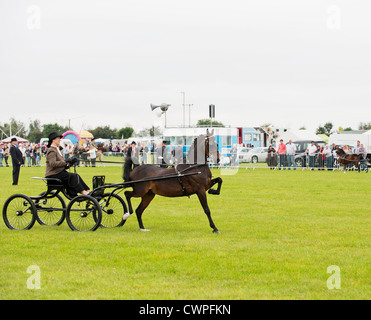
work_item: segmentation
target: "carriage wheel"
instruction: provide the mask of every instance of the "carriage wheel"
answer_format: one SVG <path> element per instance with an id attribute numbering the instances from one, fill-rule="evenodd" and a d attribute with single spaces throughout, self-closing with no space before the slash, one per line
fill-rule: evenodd
<path id="1" fill-rule="evenodd" d="M 122 219 L 124 213 L 128 212 L 126 204 L 122 198 L 118 194 L 105 193 L 99 201 L 102 211 L 102 220 L 101 225 L 104 227 L 109 228 L 120 227 L 127 221 Z"/>
<path id="2" fill-rule="evenodd" d="M 69 226 L 72 230 L 79 231 L 95 231 L 100 225 L 102 218 L 102 211 L 100 206 L 96 199 L 90 196 L 85 195 L 81 195 L 76 197 L 71 200 L 67 207 L 66 214 L 66 219 Z"/>
<path id="3" fill-rule="evenodd" d="M 55 194 L 50 197 L 49 196 L 41 199 L 35 200 L 35 205 L 37 210 L 36 217 L 37 221 L 42 225 L 58 225 L 62 224 L 65 218 L 66 212 L 66 205 L 64 200 L 61 195 Z M 43 194 L 39 195 L 42 196 Z"/>
<path id="4" fill-rule="evenodd" d="M 367 163 L 361 163 L 360 166 L 360 170 L 366 172 L 367 174 L 368 170 L 368 166 Z"/>
<path id="5" fill-rule="evenodd" d="M 28 196 L 21 194 L 15 194 L 8 198 L 5 203 L 3 209 L 3 218 L 6 225 L 9 229 L 18 230 L 26 230 L 32 228 L 36 220 L 36 208 L 32 200 Z"/>

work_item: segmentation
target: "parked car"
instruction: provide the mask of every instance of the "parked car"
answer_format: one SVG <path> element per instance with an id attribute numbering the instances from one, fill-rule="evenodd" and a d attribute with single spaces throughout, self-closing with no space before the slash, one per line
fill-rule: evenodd
<path id="1" fill-rule="evenodd" d="M 268 147 L 258 147 L 252 149 L 247 153 L 246 158 L 247 162 L 257 163 L 260 162 L 266 162 L 268 155 Z"/>
<path id="2" fill-rule="evenodd" d="M 238 157 L 238 161 L 241 162 L 248 162 L 247 160 L 247 156 L 248 152 L 252 149 L 250 148 L 244 147 L 240 149 L 238 149 L 237 153 Z"/>
<path id="3" fill-rule="evenodd" d="M 306 167 L 307 165 L 307 154 L 305 153 L 307 149 L 311 144 L 311 140 L 304 140 L 300 141 L 296 141 L 292 142 L 295 144 L 297 150 L 296 153 L 295 158 L 296 166 L 299 167 Z M 319 145 L 324 147 L 327 143 L 324 141 L 314 141 L 316 146 Z M 318 163 L 318 159 L 316 159 L 316 167 Z"/>

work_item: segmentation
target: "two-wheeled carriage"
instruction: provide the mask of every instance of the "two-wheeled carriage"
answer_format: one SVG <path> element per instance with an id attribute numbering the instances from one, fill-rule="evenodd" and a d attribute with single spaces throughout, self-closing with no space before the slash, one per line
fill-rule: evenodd
<path id="1" fill-rule="evenodd" d="M 59 179 L 49 178 L 32 178 L 45 181 L 47 185 L 46 191 L 37 196 L 29 196 L 22 194 L 15 194 L 8 198 L 5 203 L 3 209 L 3 218 L 7 228 L 20 230 L 31 229 L 36 221 L 42 225 L 61 225 L 65 219 L 72 230 L 83 231 L 95 231 L 99 226 L 108 227 L 114 227 L 123 225 L 122 215 L 127 211 L 125 202 L 119 195 L 104 193 L 102 188 L 96 191 L 96 189 L 104 185 L 104 176 L 95 176 L 93 179 L 93 185 L 94 189 L 90 195 L 82 195 L 74 196 L 69 193 Z M 69 201 L 67 205 L 61 194 L 63 194 Z"/>
<path id="2" fill-rule="evenodd" d="M 45 181 L 47 186 L 46 191 L 37 196 L 28 196 L 24 194 L 15 194 L 9 197 L 4 204 L 3 209 L 3 218 L 6 225 L 9 229 L 22 230 L 32 229 L 36 221 L 41 225 L 56 226 L 61 225 L 65 219 L 71 229 L 77 231 L 94 231 L 100 226 L 108 228 L 119 227 L 125 224 L 126 220 L 123 220 L 123 215 L 129 211 L 124 200 L 119 194 L 120 190 L 124 189 L 133 184 L 143 182 L 169 179 L 198 174 L 199 173 L 189 173 L 187 174 L 168 175 L 135 181 L 112 184 L 105 184 L 105 176 L 94 176 L 92 181 L 93 189 L 89 195 L 82 195 L 74 196 L 70 194 L 63 185 L 61 180 L 53 178 L 40 178 L 38 177 L 32 178 Z M 69 201 L 67 205 L 61 194 L 63 194 Z"/>

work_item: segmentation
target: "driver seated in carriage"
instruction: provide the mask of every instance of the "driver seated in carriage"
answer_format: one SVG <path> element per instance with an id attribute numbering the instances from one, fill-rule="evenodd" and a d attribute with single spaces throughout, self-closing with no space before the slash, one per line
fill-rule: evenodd
<path id="1" fill-rule="evenodd" d="M 69 172 L 65 169 L 68 169 L 74 165 L 74 160 L 66 161 L 63 156 L 59 148 L 62 136 L 56 132 L 52 132 L 49 136 L 49 141 L 47 147 L 48 149 L 46 155 L 46 168 L 45 177 L 48 178 L 58 179 L 62 182 L 65 189 L 68 194 L 72 196 L 76 196 L 79 192 L 80 193 L 87 196 L 90 192 L 89 188 L 78 174 Z"/>

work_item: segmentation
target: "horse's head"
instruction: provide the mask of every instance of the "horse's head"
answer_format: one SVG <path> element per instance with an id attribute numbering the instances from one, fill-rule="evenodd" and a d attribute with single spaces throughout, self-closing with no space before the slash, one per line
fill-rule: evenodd
<path id="1" fill-rule="evenodd" d="M 200 164 L 207 164 L 207 158 L 211 157 L 218 162 L 220 161 L 219 153 L 218 149 L 218 145 L 216 141 L 215 136 L 213 136 L 213 130 L 210 134 L 208 130 L 206 135 L 201 135 L 195 138 L 188 152 L 187 156 L 187 160 L 189 163 Z"/>
<path id="2" fill-rule="evenodd" d="M 214 135 L 214 131 L 213 129 L 211 133 L 209 133 L 208 129 L 207 132 L 205 139 L 205 150 L 206 156 L 210 158 L 211 156 L 214 160 L 215 158 L 218 164 L 220 161 L 220 154 L 218 149 L 218 145 L 216 141 L 216 139 Z"/>
<path id="3" fill-rule="evenodd" d="M 336 149 L 336 154 L 340 156 L 345 154 L 345 151 L 338 147 Z"/>

